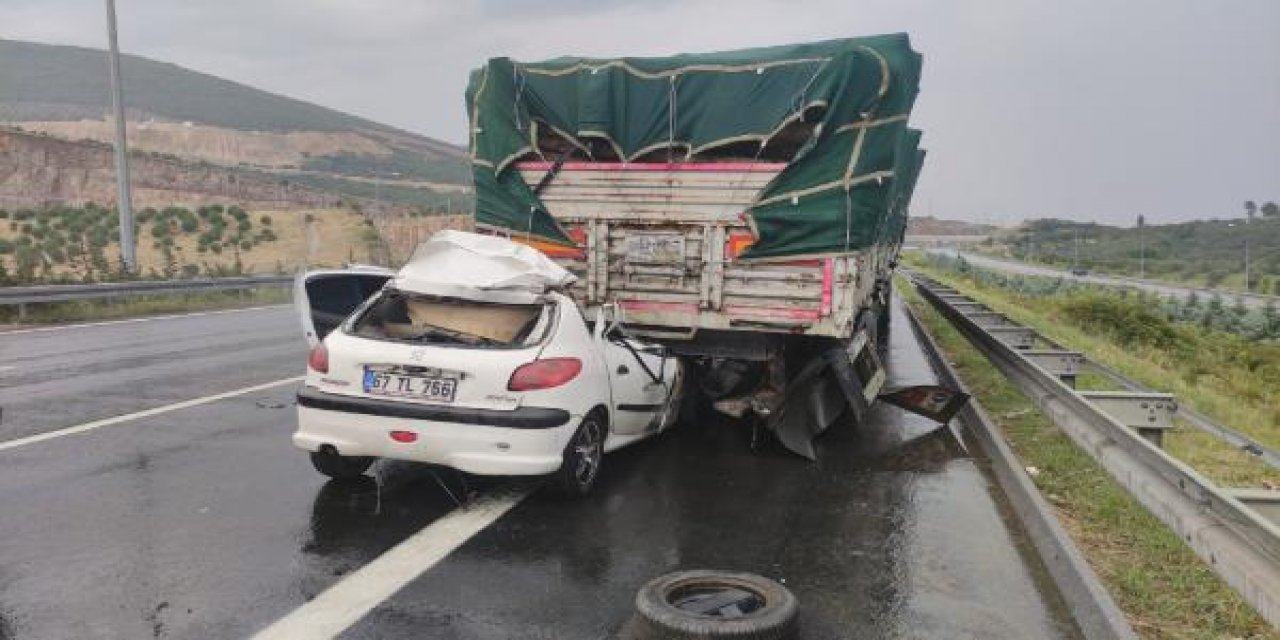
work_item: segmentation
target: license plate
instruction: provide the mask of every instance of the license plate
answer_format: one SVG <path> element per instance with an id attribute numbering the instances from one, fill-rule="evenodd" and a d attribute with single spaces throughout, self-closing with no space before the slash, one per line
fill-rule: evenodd
<path id="1" fill-rule="evenodd" d="M 625 236 L 626 261 L 631 262 L 654 263 L 683 263 L 685 259 L 685 237 L 681 234 L 636 233 Z"/>
<path id="2" fill-rule="evenodd" d="M 425 376 L 387 372 L 365 369 L 363 387 L 366 394 L 400 397 L 440 402 L 453 402 L 457 386 L 457 379 L 453 378 Z"/>

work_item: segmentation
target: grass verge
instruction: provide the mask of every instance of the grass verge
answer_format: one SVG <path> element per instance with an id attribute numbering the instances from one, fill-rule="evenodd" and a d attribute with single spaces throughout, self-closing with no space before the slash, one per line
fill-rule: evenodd
<path id="1" fill-rule="evenodd" d="M 286 303 L 291 301 L 292 294 L 290 288 L 261 288 L 251 290 L 202 292 L 183 294 L 161 294 L 92 300 L 58 302 L 28 305 L 27 317 L 22 321 L 22 325 L 47 324 L 82 321 L 115 319 L 174 313 L 224 309 Z M 18 311 L 16 306 L 0 307 L 0 325 L 12 326 L 18 324 Z"/>
<path id="2" fill-rule="evenodd" d="M 978 400 L 986 409 L 1024 465 L 1035 470 L 1033 480 L 1141 637 L 1188 639 L 1231 638 L 1280 638 L 1237 594 L 1217 578 L 1184 543 L 1138 503 L 1089 456 L 1049 422 L 1040 411 L 904 281 L 897 288 L 920 317 Z"/>
<path id="3" fill-rule="evenodd" d="M 1189 330 L 1206 350 L 1189 359 L 1184 353 L 1147 344 L 1125 344 L 1104 330 L 1073 325 L 1071 315 L 1064 313 L 1055 300 L 1022 295 L 954 273 L 944 272 L 917 262 L 911 266 L 923 272 L 1052 339 L 1153 388 L 1174 394 L 1178 401 L 1270 447 L 1280 447 L 1280 406 L 1271 406 L 1279 390 L 1269 389 L 1259 371 L 1240 363 L 1242 358 L 1222 354 L 1249 348 L 1236 339 L 1197 329 Z M 1165 435 L 1166 450 L 1223 486 L 1274 486 L 1280 484 L 1280 476 L 1267 464 L 1225 442 L 1204 434 L 1190 425 L 1182 424 L 1182 428 Z M 1118 389 L 1102 376 L 1086 373 L 1076 381 L 1079 389 Z"/>

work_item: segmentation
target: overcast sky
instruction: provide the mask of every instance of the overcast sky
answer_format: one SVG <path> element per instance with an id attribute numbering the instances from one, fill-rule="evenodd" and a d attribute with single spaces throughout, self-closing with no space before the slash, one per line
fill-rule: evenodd
<path id="1" fill-rule="evenodd" d="M 467 139 L 463 97 L 467 72 L 491 55 L 533 60 L 562 55 L 661 55 L 905 31 L 925 58 L 921 92 L 913 118 L 930 153 L 914 202 L 914 214 L 997 222 L 1051 216 L 1129 225 L 1141 213 L 1153 222 L 1240 215 L 1244 199 L 1280 201 L 1280 0 L 880 0 L 773 1 L 573 0 L 562 2 L 507 0 L 221 0 L 216 2 L 117 0 L 123 51 L 178 64 L 457 143 Z M 102 0 L 0 0 L 0 38 L 105 47 Z"/>

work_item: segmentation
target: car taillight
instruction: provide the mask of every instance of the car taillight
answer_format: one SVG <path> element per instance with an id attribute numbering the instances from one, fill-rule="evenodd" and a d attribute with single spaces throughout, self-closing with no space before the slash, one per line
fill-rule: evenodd
<path id="1" fill-rule="evenodd" d="M 308 368 L 319 373 L 328 373 L 329 369 L 329 359 L 327 349 L 323 343 L 317 343 L 315 347 L 311 350 L 308 360 Z"/>
<path id="2" fill-rule="evenodd" d="M 553 388 L 569 382 L 579 374 L 582 368 L 582 362 L 576 358 L 549 358 L 534 361 L 521 366 L 514 371 L 508 383 L 508 391 L 526 391 Z"/>

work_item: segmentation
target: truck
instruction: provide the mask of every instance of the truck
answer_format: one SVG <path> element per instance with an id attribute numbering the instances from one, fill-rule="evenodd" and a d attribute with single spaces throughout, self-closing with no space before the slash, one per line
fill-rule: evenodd
<path id="1" fill-rule="evenodd" d="M 641 58 L 563 58 L 531 63 L 496 57 L 472 73 L 466 95 L 478 229 L 537 247 L 578 277 L 570 292 L 590 318 L 600 309 L 621 319 L 629 332 L 662 344 L 686 361 L 691 394 L 723 413 L 754 420 L 793 452 L 813 458 L 815 438 L 849 410 L 858 421 L 878 397 L 945 422 L 963 403 L 962 395 L 939 387 L 886 392 L 877 347 L 887 326 L 891 278 L 905 231 L 909 202 L 924 159 L 920 133 L 908 124 L 922 66 L 905 33 L 714 53 Z"/>

